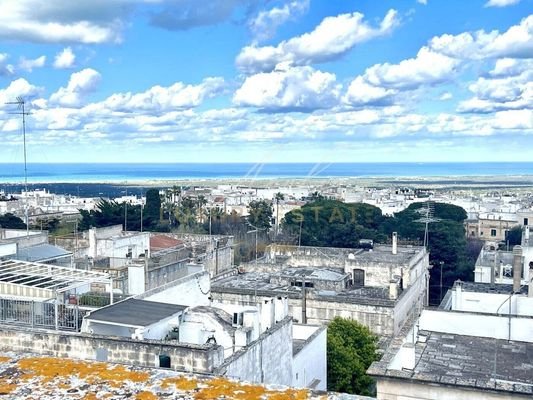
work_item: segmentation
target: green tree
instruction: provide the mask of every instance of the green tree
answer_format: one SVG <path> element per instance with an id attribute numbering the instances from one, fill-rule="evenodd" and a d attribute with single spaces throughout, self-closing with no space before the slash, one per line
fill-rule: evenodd
<path id="1" fill-rule="evenodd" d="M 125 221 L 125 212 L 127 219 L 127 229 L 133 231 L 139 231 L 141 226 L 141 206 L 128 204 L 125 210 L 125 203 L 118 203 L 114 201 L 102 200 L 97 203 L 94 210 L 89 211 L 80 209 L 79 211 L 82 217 L 78 227 L 81 230 L 86 230 L 92 227 L 103 227 L 115 225 L 124 225 Z M 162 231 L 168 231 L 168 224 L 160 224 L 159 217 L 159 213 L 155 216 L 143 212 L 143 230 Z"/>
<path id="2" fill-rule="evenodd" d="M 430 271 L 430 286 L 429 290 L 430 304 L 440 304 L 441 298 L 457 279 L 466 280 L 472 280 L 475 259 L 468 251 L 470 246 L 466 238 L 463 222 L 468 216 L 463 208 L 453 205 L 442 203 L 433 203 L 432 217 L 436 220 L 428 225 L 428 246 L 430 254 L 430 264 L 434 266 Z M 395 214 L 393 218 L 386 221 L 382 229 L 388 236 L 395 230 L 402 239 L 415 240 L 422 243 L 424 239 L 425 224 L 421 221 L 426 215 L 427 203 L 414 203 L 404 210 Z"/>
<path id="3" fill-rule="evenodd" d="M 249 215 L 248 218 L 248 222 L 254 226 L 260 229 L 270 229 L 273 214 L 273 210 L 272 206 L 270 202 L 266 200 L 254 200 L 249 203 L 248 208 Z"/>
<path id="4" fill-rule="evenodd" d="M 179 205 L 174 212 L 175 217 L 180 227 L 180 229 L 188 231 L 196 227 L 197 223 L 197 216 L 198 202 L 195 200 L 187 196 L 182 198 Z"/>
<path id="5" fill-rule="evenodd" d="M 512 228 L 512 229 L 508 231 L 506 239 L 506 242 L 508 242 L 509 249 L 511 249 L 516 245 L 521 245 L 522 237 L 522 226 L 517 226 Z M 507 247 L 507 243 L 505 243 L 506 248 Z"/>
<path id="6" fill-rule="evenodd" d="M 154 219 L 160 219 L 161 207 L 161 198 L 159 194 L 159 189 L 149 189 L 146 193 L 146 203 L 144 209 L 144 214 L 148 217 Z"/>
<path id="7" fill-rule="evenodd" d="M 369 329 L 356 321 L 337 317 L 329 323 L 327 331 L 327 382 L 328 390 L 333 391 L 369 396 L 374 394 L 374 380 L 365 373 L 373 361 L 377 361 L 379 358 L 376 352 L 377 348 L 377 337 L 371 333 Z"/>
<path id="8" fill-rule="evenodd" d="M 0 228 L 15 229 L 26 229 L 26 225 L 21 218 L 18 217 L 11 213 L 7 213 L 3 215 L 0 215 Z"/>
<path id="9" fill-rule="evenodd" d="M 283 227 L 284 232 L 300 237 L 301 244 L 311 246 L 342 247 L 358 247 L 360 239 L 371 239 L 378 242 L 386 241 L 387 237 L 380 232 L 380 227 L 385 218 L 382 214 L 380 209 L 371 205 L 360 203 L 349 204 L 334 200 L 321 199 L 307 204 L 300 208 L 287 213 L 284 218 Z"/>

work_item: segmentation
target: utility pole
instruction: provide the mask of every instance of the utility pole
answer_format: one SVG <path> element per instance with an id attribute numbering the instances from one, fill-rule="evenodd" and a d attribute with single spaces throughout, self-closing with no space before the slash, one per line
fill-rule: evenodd
<path id="1" fill-rule="evenodd" d="M 26 131 L 25 116 L 31 114 L 25 110 L 25 100 L 19 96 L 15 102 L 8 102 L 5 104 L 16 104 L 20 111 L 16 112 L 12 112 L 8 114 L 22 115 L 23 144 L 24 164 L 24 185 L 26 198 L 25 205 L 25 215 L 26 231 L 28 237 L 29 235 L 29 227 L 28 204 L 28 193 L 27 170 L 27 163 L 26 140 Z"/>
<path id="2" fill-rule="evenodd" d="M 213 209 L 209 208 L 209 235 L 213 234 L 212 233 L 212 210 Z"/>
<path id="3" fill-rule="evenodd" d="M 143 232 L 143 205 L 144 207 L 143 198 L 143 192 L 141 188 L 141 194 L 140 198 L 141 202 L 140 219 L 140 232 Z"/>
<path id="4" fill-rule="evenodd" d="M 439 304 L 442 300 L 442 294 L 443 282 L 442 284 L 443 276 L 443 266 L 444 262 L 442 261 L 439 262 L 440 266 L 440 295 Z"/>
<path id="5" fill-rule="evenodd" d="M 257 266 L 258 260 L 258 234 L 259 228 L 253 225 L 248 221 L 247 220 L 248 225 L 254 229 L 250 231 L 247 231 L 247 233 L 255 233 L 255 263 Z"/>
<path id="6" fill-rule="evenodd" d="M 127 232 L 127 194 L 127 187 L 126 190 L 126 198 L 124 203 L 125 207 L 124 216 L 124 232 Z"/>
<path id="7" fill-rule="evenodd" d="M 298 247 L 301 247 L 301 239 L 302 229 L 303 217 L 301 221 L 300 220 L 299 234 L 298 243 Z"/>

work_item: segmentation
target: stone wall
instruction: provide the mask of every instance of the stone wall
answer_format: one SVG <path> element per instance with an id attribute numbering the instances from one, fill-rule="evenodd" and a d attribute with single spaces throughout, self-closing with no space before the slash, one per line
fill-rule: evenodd
<path id="1" fill-rule="evenodd" d="M 205 373 L 210 373 L 223 362 L 223 350 L 222 346 L 204 345 L 180 344 L 150 340 L 141 341 L 118 337 L 97 336 L 93 335 L 23 328 L 4 325 L 0 325 L 0 350 L 47 355 L 55 357 L 103 361 L 150 367 L 159 367 L 159 355 L 166 355 L 170 357 L 172 369 L 181 371 Z"/>
<path id="2" fill-rule="evenodd" d="M 251 343 L 244 349 L 235 353 L 224 362 L 216 371 L 217 374 L 223 375 L 245 381 L 256 383 L 267 383 L 291 386 L 292 382 L 292 317 L 287 317 L 259 336 L 257 340 Z"/>
<path id="3" fill-rule="evenodd" d="M 189 306 L 204 305 L 209 305 L 210 280 L 207 272 L 202 270 L 197 272 L 192 273 L 179 279 L 149 290 L 134 297 L 136 298 L 150 301 Z"/>
<path id="4" fill-rule="evenodd" d="M 517 393 L 501 392 L 478 389 L 471 389 L 458 386 L 451 386 L 425 383 L 411 382 L 404 380 L 378 377 L 377 382 L 377 400 L 446 400 L 450 399 L 463 400 L 496 400 L 513 399 L 520 400 L 531 399 L 530 395 L 522 395 Z"/>
<path id="5" fill-rule="evenodd" d="M 378 335 L 390 336 L 395 333 L 394 315 L 395 311 L 395 301 L 381 299 L 360 299 L 360 303 L 346 298 L 340 298 L 336 296 L 325 296 L 314 293 L 308 291 L 306 301 L 307 324 L 325 324 L 337 316 L 355 320 L 367 326 L 373 332 Z M 213 301 L 225 304 L 253 305 L 279 295 L 279 293 L 271 291 L 258 290 L 256 295 L 254 289 L 232 289 L 232 290 L 217 288 L 213 286 L 211 290 L 211 296 Z M 283 294 L 288 296 L 289 314 L 299 323 L 303 322 L 302 313 L 303 302 L 300 294 L 295 291 Z"/>
<path id="6" fill-rule="evenodd" d="M 212 277 L 232 268 L 234 264 L 234 257 L 233 246 L 234 240 L 233 236 L 208 235 L 194 234 L 176 234 L 166 234 L 166 235 L 186 242 L 187 249 L 190 251 L 193 261 L 203 264 Z"/>
<path id="7" fill-rule="evenodd" d="M 347 259 L 349 254 L 354 254 L 360 252 L 360 249 L 331 248 L 311 247 L 305 246 L 269 245 L 265 251 L 265 255 L 268 262 L 279 263 L 283 263 L 287 262 L 287 265 L 298 267 L 322 267 L 343 268 L 345 259 Z"/>
<path id="8" fill-rule="evenodd" d="M 182 261 L 173 263 L 161 266 L 149 268 L 146 274 L 146 291 L 160 286 L 181 278 L 188 274 L 188 260 L 184 260 Z"/>

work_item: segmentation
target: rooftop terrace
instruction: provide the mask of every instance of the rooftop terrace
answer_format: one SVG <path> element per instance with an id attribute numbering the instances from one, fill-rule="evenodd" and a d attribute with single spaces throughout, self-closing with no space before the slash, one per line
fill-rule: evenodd
<path id="1" fill-rule="evenodd" d="M 0 261 L 0 294 L 5 295 L 16 295 L 34 297 L 43 297 L 48 299 L 54 296 L 54 293 L 63 292 L 94 283 L 100 283 L 109 284 L 111 280 L 108 274 L 90 271 L 24 261 L 12 260 Z"/>
<path id="2" fill-rule="evenodd" d="M 533 371 L 533 343 L 510 341 L 498 339 L 420 331 L 418 336 L 425 339 L 417 342 L 415 347 L 416 357 L 416 363 L 414 369 L 390 369 L 391 361 L 396 352 L 389 350 L 381 361 L 372 365 L 369 371 L 372 375 L 402 378 L 426 383 L 433 382 L 441 384 L 518 393 L 533 395 L 533 386 L 531 382 L 531 378 Z"/>
<path id="3" fill-rule="evenodd" d="M 0 356 L 0 397 L 8 399 L 39 399 L 43 400 L 70 399 L 82 399 L 93 400 L 99 398 L 143 400 L 156 400 L 160 398 L 209 400 L 219 398 L 244 400 L 248 399 L 275 400 L 300 400 L 325 399 L 325 393 L 314 393 L 306 390 L 244 383 L 220 377 L 181 374 L 170 370 L 128 367 L 116 364 L 73 360 L 8 353 Z M 363 400 L 370 398 L 350 395 L 341 395 L 331 393 L 326 396 L 330 399 Z"/>

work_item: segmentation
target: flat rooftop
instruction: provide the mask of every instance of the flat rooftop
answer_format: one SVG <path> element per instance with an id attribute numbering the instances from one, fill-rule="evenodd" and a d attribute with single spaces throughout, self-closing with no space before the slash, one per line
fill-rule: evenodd
<path id="1" fill-rule="evenodd" d="M 291 286 L 286 284 L 271 282 L 271 277 L 276 276 L 276 273 L 272 274 L 265 272 L 248 272 L 213 281 L 210 288 L 214 292 L 226 292 L 231 293 L 254 294 L 269 296 L 278 295 L 287 295 L 294 298 L 300 298 L 302 295 L 302 288 L 297 286 Z M 396 300 L 390 300 L 388 288 L 374 287 L 353 287 L 341 291 L 325 290 L 307 289 L 308 291 L 313 290 L 314 295 L 327 299 L 346 302 L 352 302 L 364 304 L 369 304 L 394 305 Z"/>
<path id="2" fill-rule="evenodd" d="M 223 377 L 185 374 L 168 369 L 135 367 L 117 364 L 56 358 L 28 354 L 4 353 L 0 359 L 0 370 L 2 398 L 14 399 L 33 398 L 47 400 L 93 398 L 130 399 L 180 399 L 211 398 L 216 397 L 228 399 L 258 398 L 258 393 L 263 393 L 262 399 L 301 399 L 309 400 L 325 398 L 324 393 L 316 393 L 303 389 L 297 389 L 274 385 L 263 385 L 241 382 Z M 328 399 L 361 400 L 370 398 L 351 395 L 344 395 L 330 393 Z"/>
<path id="3" fill-rule="evenodd" d="M 347 274 L 327 268 L 297 268 L 289 267 L 273 274 L 275 276 L 286 278 L 293 278 L 314 280 L 333 281 L 340 281 L 344 279 Z"/>
<path id="4" fill-rule="evenodd" d="M 512 265 L 514 257 L 512 251 L 488 250 L 483 250 L 480 254 L 480 256 L 476 262 L 476 266 L 490 266 L 495 265 L 496 268 L 499 269 L 501 263 L 505 265 L 508 264 Z"/>
<path id="5" fill-rule="evenodd" d="M 471 282 L 462 282 L 462 290 L 466 292 L 483 293 L 505 294 L 510 295 L 508 294 L 514 293 L 512 284 L 498 284 Z M 520 289 L 520 292 L 527 295 L 528 291 L 527 285 L 523 285 Z M 456 281 L 452 289 L 456 289 L 457 285 Z"/>
<path id="6" fill-rule="evenodd" d="M 85 318 L 90 321 L 141 327 L 145 327 L 181 312 L 187 308 L 186 306 L 155 302 L 131 298 L 105 307 L 92 312 Z"/>
<path id="7" fill-rule="evenodd" d="M 415 345 L 416 357 L 416 364 L 413 370 L 398 370 L 388 369 L 387 353 L 382 361 L 372 365 L 369 371 L 370 375 L 393 377 L 425 382 L 433 382 L 443 384 L 481 389 L 533 394 L 533 386 L 531 377 L 533 376 L 533 343 L 520 342 L 424 331 L 419 331 L 419 337 L 423 336 L 427 338 L 425 344 L 420 341 Z"/>
<path id="8" fill-rule="evenodd" d="M 356 263 L 381 263 L 403 265 L 408 263 L 411 259 L 424 250 L 424 246 L 400 245 L 397 246 L 397 254 L 392 254 L 392 245 L 386 245 L 376 244 L 373 249 L 367 250 L 356 248 L 334 248 L 330 247 L 292 246 L 278 246 L 273 248 L 273 255 L 283 263 L 290 265 L 290 261 L 292 257 L 307 257 L 320 258 L 322 257 L 331 261 L 336 260 L 343 264 L 346 259 Z"/>
<path id="9" fill-rule="evenodd" d="M 363 251 L 355 254 L 354 260 L 360 262 L 369 263 L 373 262 L 377 263 L 398 264 L 406 264 L 418 253 L 423 250 L 423 246 L 406 246 L 398 245 L 397 250 L 397 254 L 392 254 L 392 246 L 388 245 L 375 245 L 372 250 Z"/>

